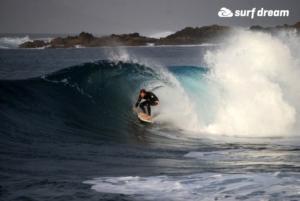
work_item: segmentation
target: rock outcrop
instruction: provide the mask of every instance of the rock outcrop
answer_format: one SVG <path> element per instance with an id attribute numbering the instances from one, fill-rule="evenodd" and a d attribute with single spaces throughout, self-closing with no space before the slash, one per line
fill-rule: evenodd
<path id="1" fill-rule="evenodd" d="M 37 40 L 30 42 L 23 43 L 18 47 L 23 48 L 38 48 L 42 47 L 51 48 L 73 48 L 78 45 L 86 47 L 103 47 L 107 46 L 111 47 L 118 46 L 145 46 L 149 43 L 155 43 L 158 39 L 141 36 L 138 33 L 117 35 L 113 34 L 109 36 L 105 36 L 98 38 L 89 33 L 82 32 L 77 36 L 69 36 L 65 38 L 58 37 L 54 39 L 49 42 L 39 41 Z"/>
<path id="2" fill-rule="evenodd" d="M 196 27 L 197 28 L 187 27 L 182 30 L 163 38 L 158 39 L 149 37 L 141 36 L 137 33 L 116 35 L 114 34 L 107 36 L 99 37 L 94 37 L 92 34 L 84 32 L 81 33 L 77 36 L 69 36 L 65 38 L 58 37 L 48 42 L 36 40 L 23 43 L 18 47 L 23 48 L 39 48 L 43 47 L 48 48 L 73 48 L 77 46 L 92 47 L 104 47 L 127 46 L 145 46 L 149 44 L 160 45 L 194 45 L 208 43 L 220 43 L 225 37 L 230 36 L 233 32 L 233 28 L 226 26 L 213 25 L 211 26 L 205 26 L 200 28 Z M 250 31 L 263 32 L 275 34 L 283 30 L 297 30 L 297 34 L 300 35 L 300 22 L 293 25 L 285 25 L 273 27 L 267 27 L 253 26 L 249 28 Z"/>
<path id="3" fill-rule="evenodd" d="M 251 26 L 249 29 L 249 30 L 254 31 L 264 32 L 267 33 L 276 34 L 281 31 L 296 30 L 297 30 L 297 33 L 299 36 L 300 32 L 300 22 L 297 22 L 297 23 L 293 25 L 289 25 L 285 24 L 281 26 L 279 25 L 275 27 L 267 27 L 255 26 Z"/>
<path id="4" fill-rule="evenodd" d="M 33 40 L 35 41 L 29 41 L 24 43 L 18 46 L 21 48 L 38 48 L 45 47 L 49 45 L 49 43 L 43 41 L 37 40 Z"/>
<path id="5" fill-rule="evenodd" d="M 207 43 L 217 43 L 221 41 L 223 37 L 225 37 L 229 35 L 232 30 L 232 28 L 227 26 L 211 25 L 213 26 L 207 26 L 199 28 L 197 26 L 196 28 L 188 27 L 164 38 L 159 39 L 155 44 L 156 45 L 191 45 Z"/>

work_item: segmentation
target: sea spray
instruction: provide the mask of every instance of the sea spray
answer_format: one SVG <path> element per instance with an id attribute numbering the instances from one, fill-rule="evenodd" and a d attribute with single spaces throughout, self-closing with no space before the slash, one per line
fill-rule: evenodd
<path id="1" fill-rule="evenodd" d="M 207 126 L 206 131 L 211 133 L 242 136 L 260 137 L 269 136 L 287 136 L 295 133 L 299 120 L 298 115 L 300 106 L 299 101 L 299 86 L 298 82 L 300 78 L 299 59 L 295 56 L 299 56 L 299 41 L 293 39 L 293 35 L 285 36 L 290 38 L 275 37 L 268 34 L 245 31 L 238 31 L 228 40 L 228 44 L 214 51 L 208 51 L 204 58 L 205 62 L 211 68 L 210 79 L 217 84 L 214 85 L 222 88 L 214 91 L 219 91 L 218 97 L 218 109 L 215 120 Z M 293 45 L 285 42 L 286 40 L 293 41 Z M 298 42 L 296 46 L 294 42 Z"/>
<path id="2" fill-rule="evenodd" d="M 18 46 L 19 45 L 26 42 L 31 41 L 31 40 L 28 35 L 27 36 L 21 37 L 6 37 L 0 38 L 0 49 L 17 48 Z"/>

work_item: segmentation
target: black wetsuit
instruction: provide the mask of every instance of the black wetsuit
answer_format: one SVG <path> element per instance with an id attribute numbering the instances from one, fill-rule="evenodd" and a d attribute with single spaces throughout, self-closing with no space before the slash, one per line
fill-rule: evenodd
<path id="1" fill-rule="evenodd" d="M 146 94 L 143 98 L 140 95 L 137 102 L 135 106 L 136 107 L 138 107 L 139 103 L 140 107 L 145 114 L 146 112 L 144 107 L 147 106 L 148 115 L 151 116 L 151 107 L 149 106 L 155 106 L 158 104 L 154 102 L 156 101 L 160 101 L 159 100 L 156 96 L 156 95 L 151 92 L 146 92 Z M 143 99 L 145 99 L 147 100 L 143 102 L 140 104 L 140 102 L 142 98 Z"/>

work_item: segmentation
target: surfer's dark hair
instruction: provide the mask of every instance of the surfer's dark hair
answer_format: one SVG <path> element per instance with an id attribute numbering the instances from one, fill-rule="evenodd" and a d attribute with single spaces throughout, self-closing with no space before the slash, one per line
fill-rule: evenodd
<path id="1" fill-rule="evenodd" d="M 145 89 L 141 89 L 140 92 L 141 93 L 146 93 L 146 90 Z"/>

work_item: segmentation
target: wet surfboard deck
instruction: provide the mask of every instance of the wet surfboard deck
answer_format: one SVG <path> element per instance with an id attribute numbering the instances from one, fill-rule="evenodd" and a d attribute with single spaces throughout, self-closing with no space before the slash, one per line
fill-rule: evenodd
<path id="1" fill-rule="evenodd" d="M 143 122 L 149 123 L 153 123 L 151 119 L 149 120 L 145 119 L 144 115 L 140 114 L 138 114 L 138 119 Z"/>

